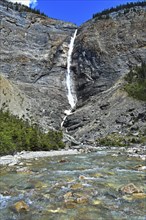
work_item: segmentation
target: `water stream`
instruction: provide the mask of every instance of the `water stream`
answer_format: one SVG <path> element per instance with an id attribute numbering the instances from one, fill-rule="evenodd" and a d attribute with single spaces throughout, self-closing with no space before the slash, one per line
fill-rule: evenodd
<path id="1" fill-rule="evenodd" d="M 97 151 L 87 154 L 83 154 L 66 156 L 50 157 L 37 160 L 28 160 L 23 161 L 18 165 L 11 167 L 1 167 L 0 182 L 0 219 L 5 220 L 13 220 L 17 219 L 30 220 L 145 220 L 145 202 L 146 194 L 145 179 L 146 181 L 144 170 L 140 169 L 145 163 L 141 156 L 128 155 L 124 149 L 110 148 L 112 149 L 102 148 Z M 133 183 L 139 188 L 143 190 L 143 193 L 127 194 L 122 194 L 119 190 L 120 187 L 129 183 Z M 25 212 L 15 213 L 11 208 L 14 204 L 22 199 L 29 207 L 29 211 Z"/>
<path id="2" fill-rule="evenodd" d="M 67 67 L 66 78 L 67 94 L 68 101 L 71 107 L 69 110 L 66 110 L 64 111 L 65 115 L 61 124 L 61 127 L 63 127 L 64 122 L 66 119 L 68 115 L 72 114 L 72 110 L 75 108 L 77 101 L 76 93 L 74 87 L 72 78 L 71 69 L 72 54 L 74 46 L 74 42 L 77 34 L 77 29 L 76 29 L 73 36 L 72 36 L 70 41 L 68 53 L 67 60 Z"/>
<path id="3" fill-rule="evenodd" d="M 72 110 L 75 106 L 77 101 L 76 95 L 75 93 L 73 84 L 71 74 L 71 67 L 70 69 L 71 65 L 72 55 L 74 44 L 75 39 L 77 34 L 77 30 L 76 29 L 72 38 L 71 36 L 71 41 L 70 41 L 68 54 L 67 59 L 67 68 L 66 79 L 66 83 L 68 91 L 67 97 L 68 97 L 69 104 L 70 104 Z"/>

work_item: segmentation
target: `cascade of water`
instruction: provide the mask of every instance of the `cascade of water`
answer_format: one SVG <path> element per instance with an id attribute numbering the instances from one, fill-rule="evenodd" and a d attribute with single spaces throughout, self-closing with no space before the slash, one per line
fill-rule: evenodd
<path id="1" fill-rule="evenodd" d="M 63 119 L 62 124 L 61 122 L 61 127 L 63 127 L 64 122 L 66 119 L 68 115 L 70 115 L 76 104 L 77 100 L 77 99 L 74 88 L 71 76 L 71 72 L 70 67 L 71 67 L 72 55 L 74 44 L 75 39 L 77 34 L 77 28 L 74 33 L 73 37 L 71 37 L 71 41 L 70 41 L 68 54 L 67 59 L 67 65 L 66 80 L 66 84 L 68 92 L 67 94 L 69 105 L 70 103 L 71 108 L 69 110 L 65 110 L 65 112 L 64 112 L 66 116 Z"/>
<path id="2" fill-rule="evenodd" d="M 67 68 L 66 79 L 66 83 L 68 91 L 67 97 L 68 97 L 69 104 L 70 104 L 72 110 L 75 107 L 77 100 L 73 86 L 72 80 L 71 77 L 71 70 L 70 72 L 71 62 L 72 54 L 74 45 L 75 37 L 76 39 L 77 30 L 76 30 L 73 36 L 72 38 L 71 36 L 71 41 L 70 41 L 68 54 L 67 59 Z"/>

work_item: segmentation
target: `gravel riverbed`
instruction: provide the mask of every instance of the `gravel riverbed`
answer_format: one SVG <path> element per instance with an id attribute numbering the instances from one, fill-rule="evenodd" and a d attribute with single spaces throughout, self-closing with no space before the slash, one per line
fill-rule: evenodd
<path id="1" fill-rule="evenodd" d="M 42 151 L 30 152 L 32 151 L 28 152 L 26 151 L 18 152 L 18 153 L 14 155 L 10 155 L 2 156 L 0 158 L 0 165 L 7 165 L 12 166 L 17 164 L 23 159 L 35 159 L 43 157 L 61 156 L 67 155 L 80 154 L 78 153 L 80 152 L 75 149 L 73 150 L 69 149 L 71 150 L 67 150 L 51 151 Z"/>

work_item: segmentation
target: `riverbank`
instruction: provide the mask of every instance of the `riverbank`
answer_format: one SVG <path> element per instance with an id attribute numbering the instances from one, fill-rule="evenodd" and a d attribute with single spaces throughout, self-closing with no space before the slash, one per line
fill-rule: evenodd
<path id="1" fill-rule="evenodd" d="M 26 151 L 18 152 L 18 153 L 14 155 L 10 155 L 2 156 L 0 158 L 0 165 L 5 165 L 12 166 L 20 163 L 22 159 L 36 159 L 37 161 L 37 158 L 48 157 L 58 156 L 71 155 L 75 155 L 81 153 L 77 150 L 76 149 L 72 150 L 67 150 L 51 151 L 35 151 L 37 152 L 29 151 L 31 152 Z"/>
<path id="2" fill-rule="evenodd" d="M 9 155 L 1 156 L 0 159 L 0 165 L 4 165 L 13 166 L 21 163 L 21 160 L 26 160 L 33 159 L 37 160 L 38 158 L 49 157 L 59 156 L 74 155 L 82 153 L 87 153 L 99 151 L 103 150 L 107 150 L 112 152 L 113 150 L 117 149 L 118 154 L 113 154 L 115 157 L 126 153 L 127 155 L 127 157 L 138 157 L 145 161 L 146 157 L 146 153 L 145 155 L 146 150 L 146 146 L 144 145 L 140 145 L 136 144 L 136 145 L 124 147 L 114 147 L 100 146 L 94 147 L 90 145 L 82 145 L 72 146 L 72 149 L 67 149 L 47 151 L 26 151 L 18 152 L 14 155 Z"/>

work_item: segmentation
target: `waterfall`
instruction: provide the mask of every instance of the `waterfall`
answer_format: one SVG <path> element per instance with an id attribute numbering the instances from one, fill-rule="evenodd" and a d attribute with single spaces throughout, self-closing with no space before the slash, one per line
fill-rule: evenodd
<path id="1" fill-rule="evenodd" d="M 64 122 L 66 119 L 68 115 L 70 115 L 76 104 L 77 100 L 76 94 L 75 93 L 74 86 L 72 80 L 70 66 L 71 68 L 72 55 L 74 44 L 75 39 L 77 34 L 77 29 L 76 29 L 73 36 L 70 41 L 68 53 L 67 60 L 67 64 L 66 81 L 67 91 L 68 91 L 67 95 L 68 101 L 71 107 L 69 110 L 65 110 L 64 112 L 66 116 L 63 119 L 62 124 L 61 122 L 61 127 L 63 126 Z"/>
<path id="2" fill-rule="evenodd" d="M 72 110 L 75 106 L 77 101 L 77 99 L 73 86 L 74 88 L 71 76 L 71 72 L 70 67 L 71 67 L 72 55 L 74 44 L 74 43 L 76 37 L 77 31 L 76 29 L 72 38 L 71 36 L 71 41 L 70 41 L 68 54 L 67 59 L 67 69 L 66 78 L 66 82 L 68 93 L 67 95 L 69 103 L 71 107 Z"/>

